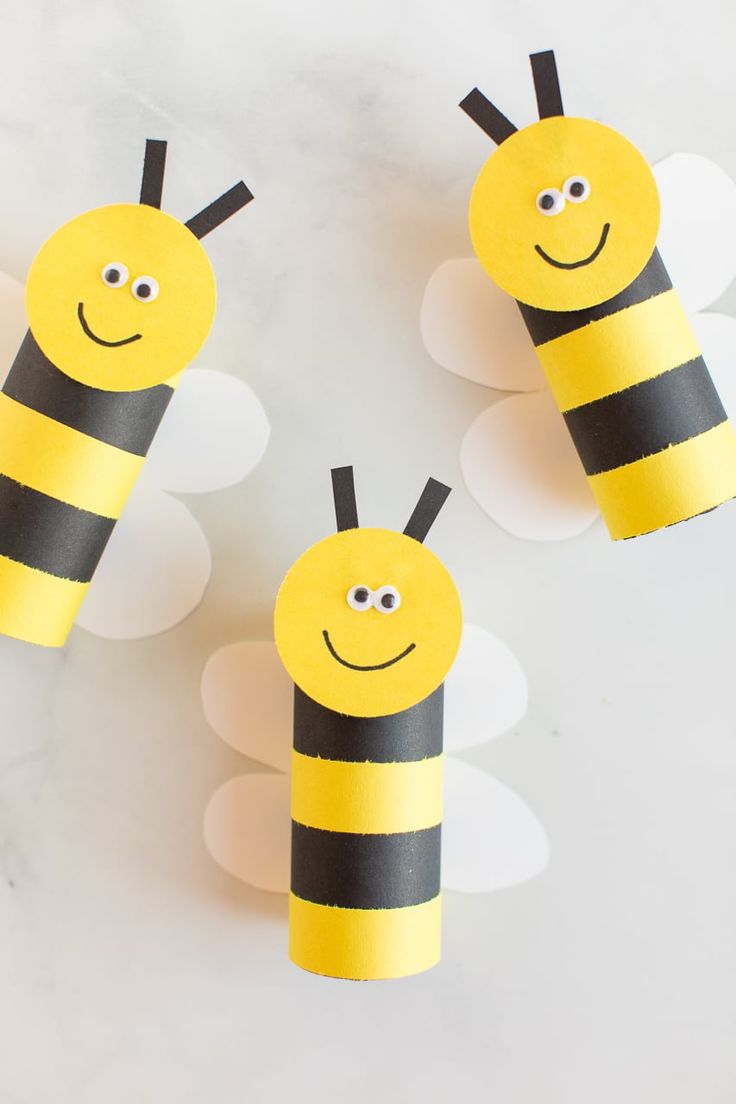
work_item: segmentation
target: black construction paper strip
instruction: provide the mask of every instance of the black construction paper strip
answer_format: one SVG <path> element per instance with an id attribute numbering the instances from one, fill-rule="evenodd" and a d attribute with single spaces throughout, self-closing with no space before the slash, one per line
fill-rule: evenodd
<path id="1" fill-rule="evenodd" d="M 418 502 L 403 532 L 419 542 L 423 542 L 443 505 L 452 489 L 430 477 L 425 486 Z"/>
<path id="2" fill-rule="evenodd" d="M 331 469 L 331 475 L 337 532 L 359 527 L 353 470 L 352 466 Z"/>
<path id="3" fill-rule="evenodd" d="M 538 109 L 539 119 L 564 115 L 558 75 L 554 53 L 552 50 L 531 54 L 530 59 Z"/>
<path id="4" fill-rule="evenodd" d="M 303 755 L 347 762 L 414 762 L 441 754 L 443 746 L 443 686 L 439 685 L 437 690 L 415 706 L 395 714 L 379 717 L 352 717 L 335 712 L 315 702 L 295 686 L 294 699 L 294 749 Z"/>
<path id="5" fill-rule="evenodd" d="M 146 144 L 139 202 L 160 209 L 161 205 L 166 161 L 167 142 L 162 140 L 147 139 Z"/>
<path id="6" fill-rule="evenodd" d="M 77 508 L 0 475 L 0 554 L 20 563 L 58 577 L 80 582 L 90 581 L 115 524 L 114 520 Z"/>
<path id="7" fill-rule="evenodd" d="M 349 908 L 371 909 L 400 908 L 420 904 L 436 897 L 440 890 L 441 825 L 413 832 L 388 834 L 353 834 L 310 828 L 293 821 L 291 889 L 296 896 L 318 904 Z"/>
<path id="8" fill-rule="evenodd" d="M 459 104 L 460 107 L 498 146 L 518 130 L 510 121 L 478 88 L 473 88 Z"/>
<path id="9" fill-rule="evenodd" d="M 145 456 L 173 393 L 172 388 L 165 384 L 134 392 L 111 392 L 92 388 L 72 379 L 55 367 L 40 349 L 29 330 L 21 345 L 2 389 L 6 395 L 25 406 L 91 437 L 138 456 Z"/>
<path id="10" fill-rule="evenodd" d="M 712 429 L 726 420 L 727 416 L 702 356 L 626 389 L 568 411 L 563 415 L 587 474 L 592 475 L 611 470 L 651 455 Z"/>
<path id="11" fill-rule="evenodd" d="M 243 181 L 239 182 L 197 214 L 184 223 L 198 239 L 202 238 L 238 211 L 253 199 L 253 195 Z"/>
<path id="12" fill-rule="evenodd" d="M 666 269 L 656 248 L 654 253 L 638 277 L 620 293 L 607 301 L 592 307 L 576 311 L 548 311 L 532 307 L 522 303 L 518 305 L 534 345 L 538 346 L 631 306 L 649 299 L 656 295 L 672 289 L 672 284 Z"/>

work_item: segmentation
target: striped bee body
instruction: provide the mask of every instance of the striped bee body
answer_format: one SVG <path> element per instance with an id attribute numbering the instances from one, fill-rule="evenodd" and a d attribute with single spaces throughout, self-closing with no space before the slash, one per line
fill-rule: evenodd
<path id="1" fill-rule="evenodd" d="M 581 459 L 595 498 L 613 539 L 628 538 L 685 520 L 736 496 L 736 434 L 721 403 L 681 303 L 656 250 L 639 276 L 618 295 L 594 307 L 572 311 L 547 311 L 519 303 L 519 307 L 552 390 Z"/>
<path id="2" fill-rule="evenodd" d="M 0 394 L 0 632 L 43 645 L 58 646 L 64 643 L 101 555 L 141 469 L 146 454 L 174 390 L 167 383 L 139 391 L 117 392 L 98 390 L 70 378 L 51 363 L 28 330 Z"/>
<path id="3" fill-rule="evenodd" d="M 440 959 L 440 841 L 442 810 L 442 768 L 443 686 L 416 705 L 390 716 L 350 717 L 322 707 L 295 686 L 292 788 L 292 868 L 290 902 L 290 956 L 296 964 L 315 973 L 357 979 L 405 976 L 430 968 Z"/>
<path id="4" fill-rule="evenodd" d="M 26 285 L 28 331 L 0 394 L 0 633 L 50 647 L 63 646 L 104 549 L 129 496 L 182 371 L 201 348 L 213 321 L 216 299 L 214 272 L 200 240 L 254 197 L 242 180 L 184 223 L 161 211 L 167 142 L 150 138 L 146 143 L 139 203 L 97 207 L 65 223 L 44 243 L 31 264 Z"/>

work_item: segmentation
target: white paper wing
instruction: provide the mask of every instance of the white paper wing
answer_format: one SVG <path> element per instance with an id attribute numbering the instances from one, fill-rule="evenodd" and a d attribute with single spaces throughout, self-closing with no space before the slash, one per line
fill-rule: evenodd
<path id="1" fill-rule="evenodd" d="M 94 634 L 113 639 L 136 639 L 162 632 L 176 625 L 200 603 L 210 575 L 211 563 L 209 547 L 202 531 L 186 506 L 166 493 L 139 480 L 131 495 L 98 566 L 76 622 Z"/>
<path id="2" fill-rule="evenodd" d="M 528 686 L 525 674 L 519 662 L 505 643 L 480 626 L 465 623 L 457 657 L 446 680 L 444 702 L 444 742 L 446 750 L 451 751 L 483 743 L 511 729 L 525 714 L 528 703 Z"/>
<path id="3" fill-rule="evenodd" d="M 293 686 L 280 661 L 273 641 L 260 642 L 241 642 L 225 646 L 212 655 L 205 666 L 202 678 L 201 693 L 205 715 L 212 728 L 227 743 L 250 758 L 284 771 L 290 770 L 292 739 Z"/>
<path id="4" fill-rule="evenodd" d="M 471 381 L 501 390 L 527 391 L 545 388 L 544 377 L 516 303 L 494 283 L 474 258 L 447 260 L 437 268 L 429 280 L 421 307 L 420 326 L 424 344 L 431 357 L 444 368 Z"/>
<path id="5" fill-rule="evenodd" d="M 3 384 L 28 327 L 25 310 L 23 285 L 6 273 L 0 272 L 0 387 Z"/>
<path id="6" fill-rule="evenodd" d="M 98 635 L 114 639 L 134 639 L 162 632 L 182 621 L 200 602 L 210 577 L 211 559 L 207 538 L 187 507 L 165 492 L 207 492 L 238 482 L 257 464 L 266 448 L 269 434 L 268 420 L 259 401 L 245 383 L 224 373 L 192 369 L 185 372 L 155 438 L 140 477 L 107 546 L 78 617 L 78 624 Z"/>
<path id="7" fill-rule="evenodd" d="M 599 514 L 569 433 L 550 393 L 544 392 L 509 397 L 486 409 L 469 427 L 461 445 L 461 468 L 467 488 L 484 512 L 512 535 L 535 541 L 555 541 L 571 538 L 585 531 Z"/>
<path id="8" fill-rule="evenodd" d="M 204 818 L 204 837 L 207 848 L 216 863 L 236 878 L 257 888 L 285 894 L 289 890 L 291 830 L 290 805 L 290 780 L 282 774 L 254 773 L 237 777 L 223 784 L 214 794 L 207 807 Z"/>
<path id="9" fill-rule="evenodd" d="M 502 783 L 467 763 L 448 757 L 445 763 L 445 811 L 442 832 L 442 883 L 444 888 L 468 892 L 488 892 L 524 882 L 541 872 L 547 864 L 549 856 L 549 843 L 543 827 L 522 799 Z"/>
<path id="10" fill-rule="evenodd" d="M 676 153 L 657 164 L 654 169 L 661 200 L 661 223 L 658 246 L 676 289 L 686 307 L 692 311 L 700 310 L 714 303 L 736 277 L 736 184 L 720 166 L 704 157 L 686 153 Z"/>
<path id="11" fill-rule="evenodd" d="M 149 452 L 142 478 L 163 489 L 175 492 L 206 492 L 229 486 L 240 481 L 258 464 L 266 449 L 270 431 L 265 411 L 252 389 L 243 381 L 222 372 L 190 369 L 185 372 L 168 408 Z"/>

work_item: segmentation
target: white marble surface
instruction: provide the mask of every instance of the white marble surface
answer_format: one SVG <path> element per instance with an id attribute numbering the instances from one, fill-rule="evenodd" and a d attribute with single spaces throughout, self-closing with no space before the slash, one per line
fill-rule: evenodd
<path id="1" fill-rule="evenodd" d="M 736 175 L 733 48 L 736 20 L 730 0 L 580 3 L 575 0 L 420 0 L 140 2 L 31 1 L 4 11 L 0 76 L 0 267 L 22 280 L 35 248 L 60 221 L 92 205 L 135 198 L 144 137 L 170 139 L 166 207 L 185 218 L 242 174 L 256 193 L 256 204 L 208 243 L 220 282 L 219 320 L 199 363 L 247 377 L 268 410 L 274 432 L 264 463 L 240 486 L 190 501 L 214 549 L 214 575 L 203 605 L 177 629 L 149 641 L 113 644 L 77 630 L 62 654 L 0 640 L 0 1101 L 4 1104 L 234 1104 L 241 1101 L 499 1100 L 513 1104 L 725 1104 L 736 1098 L 736 889 L 736 742 L 733 683 L 735 506 L 642 541 L 612 546 L 599 523 L 580 539 L 554 546 L 520 543 L 484 518 L 460 485 L 457 448 L 467 423 L 488 404 L 488 391 L 436 368 L 419 341 L 418 310 L 426 280 L 442 258 L 469 254 L 465 215 L 468 193 L 487 146 L 455 104 L 476 82 L 497 95 L 512 119 L 530 119 L 534 102 L 525 54 L 555 45 L 569 112 L 603 117 L 638 143 L 652 161 L 679 148 L 705 153 Z M 447 894 L 444 962 L 434 972 L 398 984 L 350 985 L 304 975 L 286 962 L 284 903 L 231 881 L 208 860 L 201 838 L 201 812 L 216 786 L 243 766 L 203 721 L 197 683 L 207 655 L 230 640 L 267 634 L 274 588 L 291 559 L 332 525 L 327 468 L 355 463 L 364 521 L 398 526 L 429 471 L 458 487 L 432 542 L 460 582 L 469 618 L 498 632 L 520 656 L 532 684 L 531 710 L 516 731 L 469 756 L 521 793 L 544 821 L 553 846 L 551 867 L 527 886 L 477 898 Z"/>

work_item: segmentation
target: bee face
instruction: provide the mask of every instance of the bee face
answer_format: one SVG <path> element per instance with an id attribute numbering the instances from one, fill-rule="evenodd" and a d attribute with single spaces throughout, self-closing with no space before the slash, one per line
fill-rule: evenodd
<path id="1" fill-rule="evenodd" d="M 619 133 L 593 120 L 556 116 L 543 119 L 510 135 L 489 158 L 476 181 L 470 204 L 470 231 L 476 253 L 493 280 L 520 302 L 551 311 L 572 311 L 596 305 L 617 295 L 637 277 L 654 251 L 659 223 L 659 199 L 653 174 L 639 151 Z"/>
<path id="2" fill-rule="evenodd" d="M 153 207 L 140 204 L 123 204 L 96 208 L 66 223 L 45 242 L 33 261 L 27 282 L 26 303 L 31 332 L 47 358 L 67 375 L 91 387 L 112 391 L 140 390 L 161 383 L 184 369 L 205 341 L 214 317 L 216 298 L 214 274 L 206 252 L 194 234 L 180 221 Z"/>
<path id="3" fill-rule="evenodd" d="M 445 678 L 458 649 L 462 625 L 462 613 L 458 593 L 446 568 L 423 544 L 401 533 L 381 529 L 357 528 L 334 533 L 308 550 L 290 569 L 279 591 L 275 609 L 275 641 L 284 666 L 298 687 L 322 706 L 352 716 L 385 716 L 410 708 L 431 694 Z"/>

